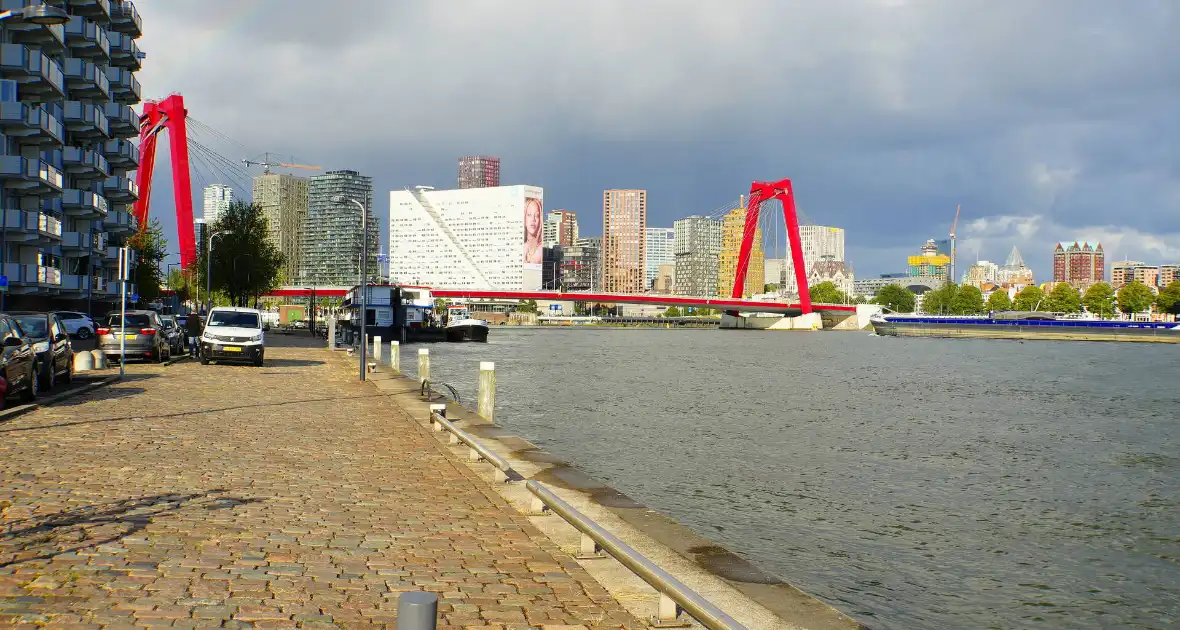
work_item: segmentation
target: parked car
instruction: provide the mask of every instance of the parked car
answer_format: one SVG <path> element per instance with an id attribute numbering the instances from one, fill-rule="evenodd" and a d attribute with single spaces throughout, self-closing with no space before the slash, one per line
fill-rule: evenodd
<path id="1" fill-rule="evenodd" d="M 6 407 L 8 399 L 15 394 L 19 394 L 21 401 L 26 403 L 35 400 L 39 379 L 36 360 L 36 355 L 33 345 L 26 337 L 18 322 L 7 314 L 0 314 L 0 408 Z"/>
<path id="2" fill-rule="evenodd" d="M 170 358 L 170 347 L 157 311 L 145 310 L 129 310 L 126 314 L 126 323 L 124 327 L 120 312 L 111 312 L 104 317 L 103 324 L 97 329 L 99 349 L 108 354 L 120 356 L 121 342 L 125 342 L 126 358 L 144 358 L 158 363 Z"/>
<path id="3" fill-rule="evenodd" d="M 85 340 L 94 336 L 97 327 L 92 319 L 84 313 L 71 311 L 55 311 L 55 313 L 60 319 L 65 328 L 65 330 L 70 336 L 81 340 Z"/>
<path id="4" fill-rule="evenodd" d="M 176 317 L 172 315 L 162 315 L 160 316 L 169 344 L 169 354 L 183 354 L 186 346 L 184 332 L 178 325 Z"/>
<path id="5" fill-rule="evenodd" d="M 59 378 L 62 382 L 69 383 L 74 377 L 74 353 L 70 337 L 58 315 L 53 313 L 25 312 L 8 312 L 19 325 L 27 339 L 33 343 L 37 361 L 39 391 L 49 391 L 55 387 Z"/>
<path id="6" fill-rule="evenodd" d="M 261 313 L 257 309 L 229 307 L 214 307 L 208 314 L 200 341 L 200 362 L 206 366 L 210 361 L 225 362 L 249 362 L 258 367 L 263 366 L 265 347 Z"/>

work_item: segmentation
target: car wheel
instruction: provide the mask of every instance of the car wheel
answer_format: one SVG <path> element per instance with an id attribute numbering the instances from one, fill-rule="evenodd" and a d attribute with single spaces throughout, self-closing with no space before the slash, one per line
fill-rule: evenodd
<path id="1" fill-rule="evenodd" d="M 91 338 L 92 332 L 89 328 L 83 327 L 76 333 L 77 338 L 81 340 L 85 340 Z"/>
<path id="2" fill-rule="evenodd" d="M 56 378 L 53 367 L 54 368 L 52 360 L 46 365 L 47 366 L 38 371 L 40 372 L 38 382 L 39 391 L 44 392 L 52 391 L 56 384 Z"/>
<path id="3" fill-rule="evenodd" d="M 30 367 L 29 382 L 28 387 L 22 392 L 21 397 L 22 402 L 30 403 L 35 401 L 40 384 L 40 369 L 35 363 Z"/>

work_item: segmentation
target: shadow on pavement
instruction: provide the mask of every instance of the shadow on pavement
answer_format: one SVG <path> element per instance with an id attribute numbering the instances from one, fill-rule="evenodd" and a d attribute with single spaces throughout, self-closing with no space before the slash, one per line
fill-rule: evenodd
<path id="1" fill-rule="evenodd" d="M 56 408 L 83 405 L 91 402 L 107 400 L 121 399 L 136 396 L 147 391 L 141 387 L 124 387 L 118 388 L 110 387 L 83 395 L 54 402 L 51 406 Z"/>
<path id="2" fill-rule="evenodd" d="M 7 429 L 0 429 L 0 435 L 8 433 L 18 433 L 92 424 L 108 423 L 137 420 L 162 419 L 167 419 L 216 413 L 235 410 L 287 406 L 309 403 L 335 401 L 356 400 L 370 398 L 381 398 L 386 397 L 383 393 L 354 396 L 337 396 L 309 399 L 301 399 L 278 402 L 231 406 L 163 414 L 126 416 L 67 422 L 36 426 Z"/>
<path id="3" fill-rule="evenodd" d="M 284 359 L 283 359 L 265 359 L 264 363 L 264 367 L 303 367 L 321 365 L 326 363 L 321 360 Z"/>
<path id="4" fill-rule="evenodd" d="M 229 496 L 223 488 L 190 494 L 164 494 L 116 501 L 9 521 L 0 532 L 0 567 L 46 559 L 114 543 L 144 529 L 156 519 L 167 516 L 191 504 L 209 510 L 231 509 L 239 505 L 264 501 L 264 499 Z"/>

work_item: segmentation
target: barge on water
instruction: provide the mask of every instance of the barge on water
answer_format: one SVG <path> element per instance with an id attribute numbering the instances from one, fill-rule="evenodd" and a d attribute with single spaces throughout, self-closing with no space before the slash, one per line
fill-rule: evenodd
<path id="1" fill-rule="evenodd" d="M 985 316 L 875 315 L 869 320 L 876 333 L 883 336 L 1004 339 L 1019 340 L 1109 341 L 1171 343 L 1180 343 L 1180 324 L 1171 322 L 1137 322 L 1133 321 L 1067 318 L 1043 313 L 1003 312 Z"/>

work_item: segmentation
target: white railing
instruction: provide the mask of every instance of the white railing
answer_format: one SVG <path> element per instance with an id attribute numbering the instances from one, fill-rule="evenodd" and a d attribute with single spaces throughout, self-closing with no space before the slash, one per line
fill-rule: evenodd
<path id="1" fill-rule="evenodd" d="M 63 188 L 64 180 L 62 173 L 58 169 L 43 161 L 40 161 L 39 176 L 42 181 L 58 188 Z"/>
<path id="2" fill-rule="evenodd" d="M 44 214 L 40 214 L 39 219 L 39 231 L 51 234 L 61 238 L 62 235 L 62 223 L 54 217 Z"/>

